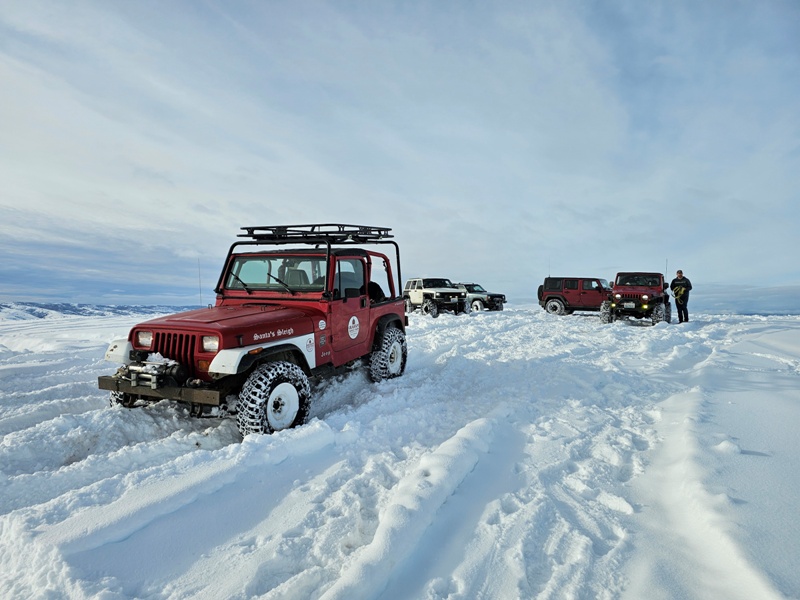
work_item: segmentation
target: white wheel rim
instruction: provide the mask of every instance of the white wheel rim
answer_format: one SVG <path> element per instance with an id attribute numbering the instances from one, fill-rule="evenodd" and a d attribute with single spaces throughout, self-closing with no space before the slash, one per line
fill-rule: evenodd
<path id="1" fill-rule="evenodd" d="M 388 355 L 387 368 L 391 375 L 399 374 L 402 362 L 402 345 L 396 341 L 391 344 Z"/>
<path id="2" fill-rule="evenodd" d="M 266 407 L 266 417 L 271 428 L 276 431 L 288 428 L 294 421 L 299 411 L 300 402 L 298 393 L 295 387 L 289 383 L 284 382 L 275 387 L 267 400 Z"/>

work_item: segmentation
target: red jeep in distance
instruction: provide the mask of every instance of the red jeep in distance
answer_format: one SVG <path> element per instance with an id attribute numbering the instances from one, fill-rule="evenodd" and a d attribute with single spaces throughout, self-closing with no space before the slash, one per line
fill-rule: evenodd
<path id="1" fill-rule="evenodd" d="M 122 364 L 113 376 L 99 376 L 99 388 L 111 391 L 111 403 L 125 406 L 168 399 L 189 404 L 193 416 L 236 414 L 240 434 L 269 433 L 303 424 L 309 414 L 311 389 L 309 379 L 343 371 L 342 367 L 364 358 L 372 381 L 400 376 L 404 372 L 407 356 L 403 297 L 400 288 L 400 251 L 387 228 L 337 224 L 243 227 L 242 239 L 231 246 L 216 288 L 216 305 L 158 318 L 134 326 L 126 339 L 112 341 L 105 358 Z M 359 246 L 389 244 L 395 248 L 394 269 L 388 255 Z"/>
<path id="2" fill-rule="evenodd" d="M 637 319 L 649 318 L 654 326 L 661 321 L 671 322 L 671 308 L 667 291 L 669 284 L 665 282 L 663 274 L 647 272 L 622 272 L 617 274 L 613 288 L 607 300 L 600 309 L 601 323 L 611 323 L 620 318 L 633 317 Z"/>
<path id="3" fill-rule="evenodd" d="M 607 280 L 598 278 L 581 278 L 547 277 L 539 287 L 537 292 L 539 303 L 548 313 L 558 315 L 571 314 L 576 311 L 599 311 L 603 301 L 607 300 L 611 288 Z"/>

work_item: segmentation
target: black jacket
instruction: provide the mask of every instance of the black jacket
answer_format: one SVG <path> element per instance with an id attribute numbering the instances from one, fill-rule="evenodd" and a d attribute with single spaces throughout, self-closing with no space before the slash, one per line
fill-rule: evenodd
<path id="1" fill-rule="evenodd" d="M 683 303 L 687 302 L 689 297 L 689 292 L 692 288 L 692 284 L 688 278 L 684 277 L 680 279 L 678 278 L 673 279 L 670 285 L 670 288 L 673 292 L 676 302 Z"/>

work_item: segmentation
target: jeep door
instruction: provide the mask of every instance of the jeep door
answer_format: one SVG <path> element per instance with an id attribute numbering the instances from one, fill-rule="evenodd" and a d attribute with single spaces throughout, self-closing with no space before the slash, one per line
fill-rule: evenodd
<path id="1" fill-rule="evenodd" d="M 362 258 L 339 258 L 334 262 L 334 271 L 332 277 L 333 298 L 330 304 L 331 309 L 332 347 L 334 354 L 334 365 L 340 365 L 368 353 L 371 327 L 370 318 L 370 307 L 366 291 L 366 264 Z"/>
<path id="2" fill-rule="evenodd" d="M 582 306 L 581 301 L 581 293 L 579 289 L 579 279 L 564 279 L 563 281 L 563 291 L 562 291 L 564 298 L 567 303 L 568 307 L 573 307 L 571 308 Z"/>
<path id="3" fill-rule="evenodd" d="M 584 307 L 593 308 L 599 308 L 603 301 L 608 299 L 608 291 L 604 289 L 600 281 L 596 279 L 582 279 L 581 284 L 580 305 Z"/>

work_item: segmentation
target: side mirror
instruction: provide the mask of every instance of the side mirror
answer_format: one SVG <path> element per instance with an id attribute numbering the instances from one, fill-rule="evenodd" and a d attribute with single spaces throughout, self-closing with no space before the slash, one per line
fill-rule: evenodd
<path id="1" fill-rule="evenodd" d="M 664 290 L 667 291 L 665 290 L 669 289 L 669 284 L 665 282 L 664 281 L 663 286 Z"/>

